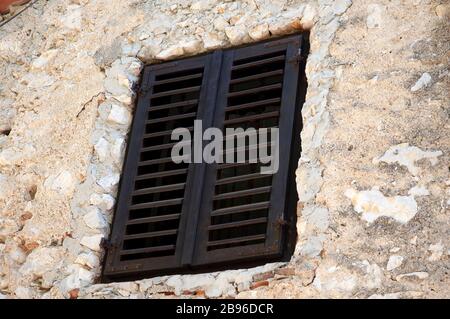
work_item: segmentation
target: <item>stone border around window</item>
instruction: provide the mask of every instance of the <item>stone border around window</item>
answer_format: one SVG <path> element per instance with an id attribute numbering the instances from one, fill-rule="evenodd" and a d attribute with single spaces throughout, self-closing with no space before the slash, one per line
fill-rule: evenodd
<path id="1" fill-rule="evenodd" d="M 88 169 L 86 180 L 76 188 L 71 204 L 73 220 L 73 235 L 65 239 L 63 245 L 70 254 L 64 260 L 64 278 L 53 283 L 52 288 L 42 297 L 91 298 L 146 298 L 170 296 L 196 296 L 212 298 L 236 296 L 240 292 L 266 285 L 271 278 L 298 275 L 299 268 L 303 270 L 302 284 L 307 285 L 312 282 L 327 235 L 328 210 L 317 202 L 315 196 L 321 188 L 323 168 L 318 159 L 318 152 L 328 128 L 330 119 L 327 109 L 328 94 L 333 84 L 337 71 L 329 55 L 329 49 L 340 23 L 340 17 L 351 4 L 351 0 L 323 1 L 288 8 L 276 21 L 262 17 L 258 25 L 247 28 L 242 25 L 226 28 L 227 41 L 220 40 L 214 33 L 205 33 L 201 40 L 195 39 L 169 44 L 145 39 L 122 46 L 122 56 L 113 62 L 105 71 L 104 92 L 99 94 L 104 101 L 98 106 L 98 114 L 91 140 L 94 150 Z M 127 142 L 127 134 L 130 128 L 135 97 L 133 89 L 138 81 L 144 62 L 173 59 L 197 54 L 216 49 L 239 45 L 267 39 L 272 35 L 277 36 L 290 34 L 310 29 L 310 51 L 306 68 L 308 87 L 306 101 L 302 109 L 303 129 L 301 134 L 302 152 L 297 171 L 297 189 L 299 197 L 298 214 L 298 240 L 292 260 L 287 263 L 272 263 L 253 268 L 192 275 L 179 275 L 165 276 L 130 282 L 106 284 L 96 284 L 101 271 L 101 261 L 103 257 L 102 239 L 108 236 Z"/>

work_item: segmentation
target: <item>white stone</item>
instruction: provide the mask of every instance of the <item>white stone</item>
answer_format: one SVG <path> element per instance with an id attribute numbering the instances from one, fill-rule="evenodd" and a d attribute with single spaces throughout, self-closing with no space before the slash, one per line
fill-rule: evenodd
<path id="1" fill-rule="evenodd" d="M 317 256 L 322 252 L 323 248 L 324 237 L 322 236 L 310 236 L 304 244 L 300 246 L 300 254 L 303 256 L 313 257 Z"/>
<path id="2" fill-rule="evenodd" d="M 139 43 L 128 43 L 124 45 L 123 45 L 121 49 L 122 50 L 122 54 L 128 56 L 133 56 L 131 57 L 137 56 L 138 53 L 141 48 L 141 44 Z"/>
<path id="3" fill-rule="evenodd" d="M 63 257 L 62 249 L 56 248 L 40 247 L 33 250 L 28 256 L 24 264 L 20 267 L 19 271 L 24 275 L 30 275 L 34 278 L 41 277 L 43 274 L 56 268 L 58 264 L 62 263 Z"/>
<path id="4" fill-rule="evenodd" d="M 201 0 L 195 2 L 191 5 L 191 9 L 195 11 L 202 11 L 207 10 L 212 8 L 216 2 L 216 0 Z"/>
<path id="5" fill-rule="evenodd" d="M 205 290 L 205 295 L 209 298 L 217 298 L 223 295 L 230 295 L 230 289 L 232 295 L 234 290 L 234 286 L 230 284 L 230 278 L 227 278 L 227 275 L 223 273 L 220 273 L 214 282 L 208 285 Z"/>
<path id="6" fill-rule="evenodd" d="M 66 28 L 76 30 L 81 30 L 82 16 L 82 9 L 80 6 L 76 5 L 69 5 L 67 8 L 67 13 L 63 16 L 60 19 L 61 22 Z"/>
<path id="7" fill-rule="evenodd" d="M 94 206 L 91 206 L 87 208 L 87 212 L 84 216 L 83 219 L 87 226 L 93 229 L 98 229 L 107 227 L 107 223 L 104 216 L 98 208 Z"/>
<path id="8" fill-rule="evenodd" d="M 334 14 L 339 15 L 343 14 L 352 3 L 352 1 L 350 0 L 336 0 L 334 1 L 333 2 L 333 10 Z"/>
<path id="9" fill-rule="evenodd" d="M 123 106 L 113 104 L 112 103 L 110 112 L 107 119 L 108 122 L 123 125 L 129 125 L 131 122 L 131 115 L 127 108 Z"/>
<path id="10" fill-rule="evenodd" d="M 176 295 L 180 295 L 183 291 L 191 291 L 196 289 L 203 288 L 209 286 L 214 282 L 215 278 L 210 274 L 200 274 L 196 275 L 188 275 L 180 276 L 178 275 L 170 277 L 166 282 L 166 285 L 174 288 Z"/>
<path id="11" fill-rule="evenodd" d="M 113 159 L 116 163 L 122 164 L 122 160 L 124 155 L 125 149 L 125 139 L 122 137 L 120 137 L 115 139 L 111 149 L 111 155 Z"/>
<path id="12" fill-rule="evenodd" d="M 137 56 L 141 59 L 145 61 L 148 60 L 152 60 L 161 50 L 161 39 L 157 39 L 149 38 L 142 42 L 142 47 L 139 52 Z"/>
<path id="13" fill-rule="evenodd" d="M 398 255 L 393 255 L 389 257 L 389 259 L 386 268 L 389 271 L 391 271 L 399 267 L 400 267 L 403 262 L 404 258 L 402 256 Z"/>
<path id="14" fill-rule="evenodd" d="M 225 28 L 229 27 L 229 24 L 227 20 L 221 16 L 218 16 L 213 22 L 213 24 L 216 30 L 220 31 L 224 31 L 225 29 Z"/>
<path id="15" fill-rule="evenodd" d="M 329 224 L 329 214 L 328 210 L 324 207 L 314 206 L 308 206 L 304 208 L 302 212 L 302 216 L 306 222 L 306 223 L 311 225 L 321 231 L 325 231 L 328 228 Z"/>
<path id="16" fill-rule="evenodd" d="M 356 212 L 361 213 L 361 218 L 370 224 L 380 217 L 390 217 L 400 223 L 405 224 L 411 220 L 416 214 L 418 209 L 417 204 L 413 196 L 400 196 L 386 197 L 375 187 L 371 190 L 361 191 L 359 192 L 353 189 L 349 189 L 345 192 L 345 196 L 350 199 Z"/>
<path id="17" fill-rule="evenodd" d="M 242 26 L 234 26 L 232 27 L 228 27 L 225 29 L 225 33 L 227 36 L 231 44 L 236 45 L 238 45 L 244 43 L 244 42 L 248 36 L 246 29 Z"/>
<path id="18" fill-rule="evenodd" d="M 130 89 L 132 88 L 134 80 L 130 75 L 130 77 L 124 74 L 119 74 L 117 80 L 120 85 L 128 89 Z M 129 90 L 127 91 L 130 92 Z"/>
<path id="19" fill-rule="evenodd" d="M 304 167 L 300 166 L 301 167 L 296 173 L 296 180 L 297 190 L 299 198 L 299 201 L 303 202 L 307 202 L 315 197 L 315 196 L 320 189 L 323 182 L 322 177 L 322 168 L 315 164 L 308 167 L 305 164 Z"/>
<path id="20" fill-rule="evenodd" d="M 184 53 L 188 54 L 192 54 L 200 52 L 202 49 L 202 41 L 197 39 L 192 39 L 194 40 L 190 40 L 182 41 L 180 43 L 181 48 L 182 47 Z"/>
<path id="21" fill-rule="evenodd" d="M 55 177 L 51 177 L 53 180 L 51 184 L 51 189 L 60 193 L 64 195 L 68 195 L 72 194 L 75 188 L 75 180 L 72 175 L 69 171 L 64 170 Z"/>
<path id="22" fill-rule="evenodd" d="M 38 72 L 34 72 L 26 75 L 22 78 L 22 81 L 28 83 L 27 86 L 32 89 L 40 89 L 51 86 L 51 85 L 55 83 L 56 81 L 55 77 L 52 76 L 46 73 L 42 72 L 36 73 Z"/>
<path id="23" fill-rule="evenodd" d="M 21 249 L 18 247 L 14 245 L 14 246 L 10 248 L 9 253 L 9 258 L 19 264 L 23 264 L 26 261 L 27 257 L 26 253 Z"/>
<path id="24" fill-rule="evenodd" d="M 301 24 L 303 28 L 308 30 L 312 28 L 314 24 L 314 20 L 317 14 L 317 12 L 314 6 L 310 4 L 307 4 L 304 9 L 303 11 L 303 15 L 301 19 Z"/>
<path id="25" fill-rule="evenodd" d="M 20 286 L 16 288 L 14 292 L 15 296 L 20 299 L 32 299 L 33 297 L 31 288 L 25 287 Z"/>
<path id="26" fill-rule="evenodd" d="M 369 4 L 367 7 L 367 11 L 368 15 L 366 20 L 366 24 L 369 29 L 377 28 L 381 27 L 383 22 L 386 11 L 385 7 L 379 4 Z"/>
<path id="27" fill-rule="evenodd" d="M 430 74 L 428 73 L 423 73 L 422 75 L 417 81 L 411 88 L 411 92 L 415 92 L 420 90 L 421 89 L 430 85 L 432 78 Z"/>
<path id="28" fill-rule="evenodd" d="M 202 39 L 203 41 L 204 47 L 206 50 L 210 50 L 218 48 L 224 45 L 224 41 L 219 38 L 216 33 L 214 33 L 209 32 L 202 35 Z"/>
<path id="29" fill-rule="evenodd" d="M 80 245 L 79 241 L 75 239 L 70 237 L 66 237 L 63 241 L 63 246 L 67 251 L 70 255 L 74 256 L 78 255 L 81 250 L 82 250 L 82 246 Z"/>
<path id="30" fill-rule="evenodd" d="M 269 25 L 266 23 L 262 24 L 261 24 L 253 28 L 249 31 L 249 36 L 254 40 L 261 40 L 269 37 Z"/>
<path id="31" fill-rule="evenodd" d="M 95 193 L 90 196 L 90 204 L 94 205 L 98 207 L 103 210 L 111 210 L 113 207 L 115 203 L 115 198 L 108 194 L 97 194 Z"/>
<path id="32" fill-rule="evenodd" d="M 58 52 L 58 50 L 56 49 L 52 49 L 43 53 L 37 58 L 33 60 L 31 64 L 32 68 L 37 69 L 43 68 L 43 67 L 47 66 L 48 63 L 55 58 Z"/>
<path id="33" fill-rule="evenodd" d="M 416 166 L 415 167 L 415 162 L 424 159 L 428 159 L 432 165 L 436 165 L 438 162 L 438 157 L 444 154 L 440 151 L 422 151 L 419 147 L 411 146 L 407 143 L 403 143 L 391 147 L 387 150 L 383 156 L 373 159 L 373 163 L 376 165 L 382 162 L 389 163 L 387 164 L 397 163 L 404 166 L 408 169 L 410 173 L 416 176 L 420 173 L 420 169 Z"/>
<path id="34" fill-rule="evenodd" d="M 67 277 L 62 280 L 60 284 L 60 288 L 62 292 L 66 293 L 74 289 L 80 288 L 86 285 L 91 284 L 95 276 L 92 272 L 78 265 L 72 265 L 69 270 L 71 274 Z"/>
<path id="35" fill-rule="evenodd" d="M 0 167 L 9 167 L 20 164 L 24 159 L 32 158 L 36 150 L 33 145 L 27 144 L 20 148 L 14 147 L 7 148 L 0 151 Z"/>
<path id="36" fill-rule="evenodd" d="M 444 248 L 442 242 L 438 242 L 440 243 L 430 245 L 428 249 L 431 253 L 431 256 L 427 259 L 432 262 L 440 260 L 443 254 Z"/>
<path id="37" fill-rule="evenodd" d="M 383 278 L 383 272 L 381 268 L 375 263 L 371 264 L 366 260 L 364 262 L 366 270 L 367 275 L 365 277 L 365 284 L 368 289 L 373 289 L 381 287 Z"/>
<path id="38" fill-rule="evenodd" d="M 143 63 L 138 59 L 134 58 L 128 58 L 132 61 L 127 68 L 127 72 L 130 74 L 134 81 L 134 82 L 138 81 L 138 78 L 140 74 L 143 67 Z"/>
<path id="39" fill-rule="evenodd" d="M 118 101 L 128 105 L 129 104 L 131 103 L 133 94 L 128 87 L 125 86 L 120 83 L 117 78 L 113 78 L 107 77 L 104 82 L 105 89 L 112 97 Z"/>
<path id="40" fill-rule="evenodd" d="M 104 162 L 109 156 L 109 143 L 104 137 L 100 138 L 94 146 L 95 153 L 97 154 L 98 158 L 101 162 Z"/>
<path id="41" fill-rule="evenodd" d="M 103 177 L 99 180 L 98 179 L 97 184 L 103 188 L 105 192 L 112 192 L 118 184 L 120 179 L 120 174 L 116 173 L 112 173 Z"/>
<path id="42" fill-rule="evenodd" d="M 429 191 L 423 186 L 413 186 L 408 192 L 409 195 L 416 196 L 426 196 L 430 195 Z"/>
<path id="43" fill-rule="evenodd" d="M 80 244 L 94 251 L 98 251 L 97 252 L 101 251 L 101 244 L 102 240 L 104 237 L 104 235 L 100 234 L 96 234 L 98 235 L 87 236 L 83 237 L 80 242 Z"/>
<path id="44" fill-rule="evenodd" d="M 326 266 L 319 267 L 316 271 L 316 276 L 313 282 L 313 286 L 318 290 L 322 292 L 335 293 L 337 292 L 344 293 L 353 291 L 356 287 L 358 283 L 357 277 L 347 269 L 336 265 Z"/>
<path id="45" fill-rule="evenodd" d="M 176 45 L 173 46 L 168 48 L 160 52 L 156 55 L 156 58 L 160 60 L 166 60 L 171 59 L 182 56 L 184 53 L 183 47 Z"/>
<path id="46" fill-rule="evenodd" d="M 45 289 L 51 289 L 53 286 L 55 281 L 58 279 L 59 271 L 60 270 L 56 269 L 51 271 L 50 271 L 43 274 L 42 279 L 39 286 Z"/>
<path id="47" fill-rule="evenodd" d="M 99 266 L 100 262 L 99 257 L 95 254 L 92 252 L 85 252 L 87 253 L 82 253 L 76 258 L 75 263 L 80 264 L 80 265 L 90 267 L 88 268 L 92 269 L 96 267 Z"/>
<path id="48" fill-rule="evenodd" d="M 297 4 L 299 5 L 295 5 L 295 7 L 285 11 L 282 11 L 282 16 L 285 18 L 296 19 L 300 19 L 304 16 L 303 15 L 305 9 L 305 5 L 301 4 Z"/>

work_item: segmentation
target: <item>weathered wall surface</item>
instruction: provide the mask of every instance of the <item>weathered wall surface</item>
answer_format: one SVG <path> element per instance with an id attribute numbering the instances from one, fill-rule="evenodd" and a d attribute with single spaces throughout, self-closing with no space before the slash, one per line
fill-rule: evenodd
<path id="1" fill-rule="evenodd" d="M 242 297 L 449 297 L 450 239 L 449 112 L 449 5 L 447 1 L 419 0 L 411 1 L 363 0 L 279 1 L 248 0 L 235 2 L 212 0 L 190 1 L 105 1 L 74 0 L 40 2 L 0 29 L 0 233 L 0 297 L 25 298 L 65 298 L 219 297 L 223 296 Z M 107 236 L 133 107 L 133 87 L 143 63 L 165 60 L 311 28 L 311 51 L 307 67 L 309 86 L 303 113 L 302 153 L 297 174 L 299 198 L 298 246 L 290 263 L 209 274 L 161 277 L 135 282 L 106 285 L 95 284 L 99 273 L 102 253 L 100 238 Z"/>

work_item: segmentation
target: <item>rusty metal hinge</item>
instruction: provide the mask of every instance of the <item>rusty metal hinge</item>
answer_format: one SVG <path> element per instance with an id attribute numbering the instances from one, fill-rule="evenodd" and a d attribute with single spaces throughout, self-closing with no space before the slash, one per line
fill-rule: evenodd
<path id="1" fill-rule="evenodd" d="M 282 226 L 283 227 L 288 225 L 289 223 L 289 222 L 285 220 L 281 217 L 276 220 L 276 224 L 279 226 Z"/>
<path id="2" fill-rule="evenodd" d="M 104 238 L 102 238 L 100 245 L 103 249 L 108 250 L 112 249 L 117 247 L 117 244 L 113 243 L 108 239 Z"/>

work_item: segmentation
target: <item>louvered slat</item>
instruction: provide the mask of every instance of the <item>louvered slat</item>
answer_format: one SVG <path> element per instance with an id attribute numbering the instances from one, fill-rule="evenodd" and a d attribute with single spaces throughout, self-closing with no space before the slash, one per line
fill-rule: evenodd
<path id="1" fill-rule="evenodd" d="M 163 136 L 167 135 L 171 135 L 173 131 L 174 130 L 164 130 L 166 131 L 161 131 L 157 132 L 149 133 L 144 134 L 143 138 L 151 138 Z M 194 127 L 190 127 L 185 128 L 190 131 L 193 131 Z"/>
<path id="2" fill-rule="evenodd" d="M 263 92 L 276 89 L 280 89 L 282 86 L 281 84 L 277 83 L 278 84 L 274 84 L 256 88 L 245 90 L 238 91 L 229 93 L 228 96 L 229 97 L 236 97 Z"/>
<path id="3" fill-rule="evenodd" d="M 168 230 L 149 232 L 143 233 L 130 235 L 126 235 L 124 236 L 124 240 L 138 239 L 145 238 L 161 237 L 162 236 L 174 235 L 178 233 L 177 229 L 170 229 L 172 230 Z"/>
<path id="4" fill-rule="evenodd" d="M 157 93 L 153 94 L 152 98 L 157 98 L 180 94 L 186 93 L 199 91 L 200 87 L 201 86 L 194 86 L 192 87 L 183 88 Z"/>
<path id="5" fill-rule="evenodd" d="M 173 214 L 158 216 L 149 217 L 143 218 L 135 219 L 128 221 L 127 225 L 131 225 L 140 224 L 157 222 L 171 220 L 177 219 L 179 218 L 181 214 L 179 213 L 175 214 Z"/>
<path id="6" fill-rule="evenodd" d="M 229 106 L 226 108 L 226 112 L 231 112 L 233 111 L 246 109 L 268 104 L 277 104 L 281 102 L 281 98 L 277 97 L 275 98 L 253 102 L 242 104 L 235 105 Z"/>
<path id="7" fill-rule="evenodd" d="M 277 117 L 279 116 L 279 111 L 274 111 L 272 112 L 271 112 L 255 115 L 246 116 L 232 119 L 226 120 L 224 121 L 225 125 L 227 125 L 245 122 L 254 121 L 270 118 Z"/>
<path id="8" fill-rule="evenodd" d="M 233 71 L 242 69 L 247 68 L 258 66 L 265 64 L 282 61 L 286 60 L 285 59 L 285 55 L 279 55 L 281 56 L 272 57 L 259 60 L 243 64 L 233 66 L 232 69 Z"/>
<path id="9" fill-rule="evenodd" d="M 190 113 L 183 114 L 179 114 L 172 116 L 168 116 L 155 119 L 148 120 L 147 123 L 148 124 L 154 124 L 162 122 L 166 122 L 173 121 L 181 119 L 190 118 L 196 116 L 196 112 L 192 112 Z"/>
<path id="10" fill-rule="evenodd" d="M 177 184 L 172 184 L 154 187 L 136 190 L 131 194 L 135 195 L 152 194 L 152 193 L 169 191 L 176 190 L 184 189 L 186 183 L 181 183 Z"/>
<path id="11" fill-rule="evenodd" d="M 263 234 L 259 235 L 247 236 L 237 238 L 233 238 L 221 240 L 213 241 L 208 242 L 207 246 L 218 246 L 222 245 L 239 243 L 257 240 L 265 239 L 267 237 Z"/>
<path id="12" fill-rule="evenodd" d="M 120 252 L 120 255 L 128 255 L 144 253 L 149 253 L 156 252 L 173 250 L 175 249 L 175 245 L 165 245 L 163 246 L 157 246 L 146 248 L 132 249 Z"/>
<path id="13" fill-rule="evenodd" d="M 265 209 L 269 207 L 270 203 L 271 202 L 259 202 L 261 203 L 257 203 L 242 205 L 229 207 L 220 209 L 214 210 L 211 212 L 211 216 L 219 216 L 244 212 L 261 209 Z"/>
<path id="14" fill-rule="evenodd" d="M 216 195 L 212 198 L 215 200 L 227 199 L 236 197 L 252 195 L 270 192 L 271 188 L 271 186 L 266 186 L 264 187 L 254 188 L 250 189 L 232 192 L 223 193 L 218 195 Z"/>
<path id="15" fill-rule="evenodd" d="M 267 218 L 265 217 L 261 217 L 263 218 L 259 218 L 246 220 L 221 224 L 215 225 L 210 225 L 207 230 L 217 230 L 221 229 L 232 228 L 250 225 L 258 224 L 267 222 Z"/>

